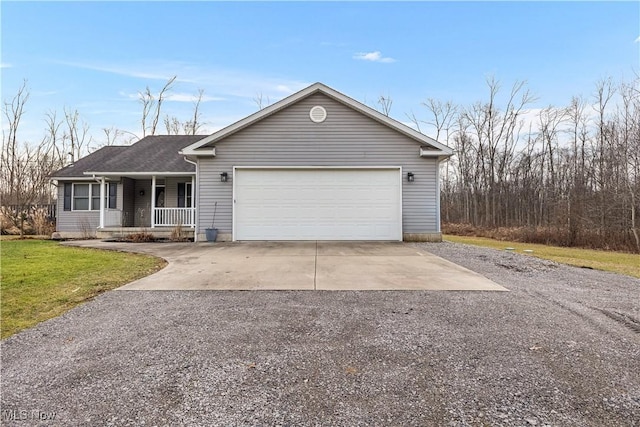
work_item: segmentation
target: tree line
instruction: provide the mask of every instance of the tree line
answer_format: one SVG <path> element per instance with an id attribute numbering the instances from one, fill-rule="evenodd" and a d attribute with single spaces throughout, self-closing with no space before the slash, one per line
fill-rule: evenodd
<path id="1" fill-rule="evenodd" d="M 466 105 L 429 99 L 423 103 L 430 118 L 421 122 L 414 114 L 408 115 L 418 129 L 426 124 L 435 130 L 435 137 L 454 149 L 455 154 L 443 167 L 441 177 L 441 214 L 445 232 L 484 233 L 489 236 L 513 238 L 524 241 L 640 252 L 640 231 L 638 227 L 640 208 L 640 77 L 629 82 L 604 79 L 595 84 L 593 94 L 587 98 L 578 96 L 572 98 L 567 106 L 550 106 L 536 110 L 529 108 L 535 100 L 524 82 L 516 82 L 508 91 L 503 91 L 499 82 L 491 78 L 487 80 L 488 95 L 485 100 Z"/>

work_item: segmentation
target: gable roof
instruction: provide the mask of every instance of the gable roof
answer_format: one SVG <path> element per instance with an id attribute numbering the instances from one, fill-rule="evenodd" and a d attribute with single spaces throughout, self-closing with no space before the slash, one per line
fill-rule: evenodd
<path id="1" fill-rule="evenodd" d="M 434 148 L 427 150 L 421 150 L 421 155 L 447 158 L 453 154 L 453 150 L 449 147 L 373 109 L 323 84 L 318 82 L 271 105 L 188 146 L 180 152 L 185 155 L 211 155 L 215 152 L 203 150 L 203 148 L 213 144 L 269 116 L 274 114 L 303 99 L 316 93 L 321 93 L 403 134 L 419 143 Z"/>
<path id="2" fill-rule="evenodd" d="M 183 148 L 205 137 L 201 135 L 165 135 L 163 136 L 148 136 L 129 146 L 106 146 L 80 159 L 74 163 L 52 174 L 52 178 L 77 177 L 85 177 L 93 174 L 134 173 L 138 174 L 145 173 L 185 173 L 190 174 L 195 173 L 195 166 L 185 160 L 179 153 Z"/>

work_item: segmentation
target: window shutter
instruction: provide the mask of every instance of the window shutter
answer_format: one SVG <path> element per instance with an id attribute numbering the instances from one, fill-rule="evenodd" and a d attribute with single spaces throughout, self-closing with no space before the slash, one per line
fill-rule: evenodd
<path id="1" fill-rule="evenodd" d="M 111 209 L 116 209 L 117 201 L 117 183 L 109 183 L 108 188 L 108 208 Z"/>
<path id="2" fill-rule="evenodd" d="M 186 199 L 185 195 L 186 193 L 185 183 L 178 183 L 177 192 L 178 190 L 178 207 L 185 207 L 186 205 L 185 201 Z"/>
<path id="3" fill-rule="evenodd" d="M 65 183 L 64 186 L 64 208 L 63 206 L 64 211 L 70 211 L 71 209 L 72 189 L 72 184 L 70 183 Z"/>

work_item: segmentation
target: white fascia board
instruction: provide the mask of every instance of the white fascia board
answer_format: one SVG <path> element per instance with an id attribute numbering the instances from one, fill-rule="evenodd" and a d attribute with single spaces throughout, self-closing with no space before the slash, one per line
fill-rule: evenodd
<path id="1" fill-rule="evenodd" d="M 89 171 L 84 173 L 84 175 L 97 176 L 145 176 L 187 176 L 194 175 L 197 173 L 195 171 L 189 172 L 163 172 L 159 171 L 155 172 L 152 171 L 148 172 L 95 172 Z"/>
<path id="2" fill-rule="evenodd" d="M 92 181 L 94 180 L 93 176 L 73 177 L 63 176 L 61 177 L 57 176 L 53 176 L 48 179 L 51 181 L 55 181 L 53 180 L 60 181 Z"/>
<path id="3" fill-rule="evenodd" d="M 422 147 L 420 147 L 419 152 L 419 156 L 422 157 L 437 157 L 441 160 L 447 159 L 448 158 L 453 155 L 453 150 L 449 149 L 448 152 L 444 152 L 440 150 L 434 150 L 426 149 Z"/>
<path id="4" fill-rule="evenodd" d="M 211 157 L 216 157 L 216 147 L 208 147 L 208 149 L 193 149 L 189 146 L 179 151 L 180 155 L 188 156 Z M 195 144 L 199 144 L 203 141 L 199 141 Z M 208 139 L 208 137 L 204 139 Z"/>

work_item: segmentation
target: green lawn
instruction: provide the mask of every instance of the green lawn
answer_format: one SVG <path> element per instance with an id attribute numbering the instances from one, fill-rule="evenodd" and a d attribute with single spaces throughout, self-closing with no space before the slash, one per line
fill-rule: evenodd
<path id="1" fill-rule="evenodd" d="M 5 338 L 21 330 L 58 315 L 104 291 L 112 289 L 161 269 L 166 263 L 161 259 L 144 255 L 62 246 L 58 242 L 43 240 L 4 240 L 0 241 L 0 297 L 1 337 Z"/>
<path id="2" fill-rule="evenodd" d="M 443 240 L 459 243 L 469 244 L 503 250 L 508 247 L 515 248 L 514 252 L 522 253 L 526 249 L 533 250 L 532 256 L 555 261 L 561 263 L 582 267 L 589 267 L 595 269 L 618 273 L 640 278 L 640 255 L 619 252 L 573 248 L 569 248 L 507 241 L 502 241 L 486 238 L 449 235 L 445 235 Z"/>

